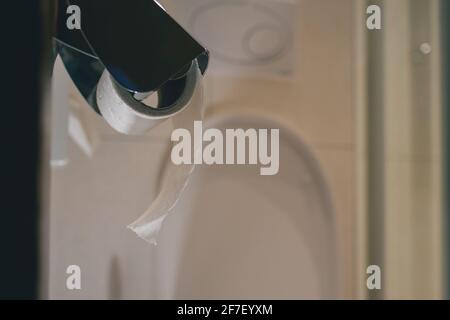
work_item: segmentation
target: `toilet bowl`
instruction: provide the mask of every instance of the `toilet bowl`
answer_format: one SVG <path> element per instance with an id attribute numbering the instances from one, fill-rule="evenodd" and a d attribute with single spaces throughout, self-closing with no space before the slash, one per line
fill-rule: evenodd
<path id="1" fill-rule="evenodd" d="M 165 145 L 152 140 L 152 136 L 130 139 L 115 133 L 91 111 L 86 109 L 99 138 L 95 152 L 88 158 L 73 140 L 69 145 L 70 160 L 65 167 L 55 167 L 52 171 L 50 221 L 49 297 L 53 299 L 216 299 L 322 299 L 339 297 L 339 271 L 335 243 L 335 215 L 327 184 L 323 178 L 318 162 L 299 136 L 287 127 L 264 116 L 262 112 L 249 113 L 239 112 L 219 113 L 206 119 L 205 126 L 221 129 L 228 128 L 280 129 L 279 172 L 272 176 L 261 176 L 259 165 L 201 165 L 197 166 L 184 193 L 172 212 L 165 221 L 157 239 L 158 246 L 149 245 L 125 227 L 144 211 L 156 195 L 158 176 L 166 158 Z M 82 276 L 82 290 L 72 291 L 66 289 L 67 268 L 72 265 L 80 266 Z"/>
<path id="2" fill-rule="evenodd" d="M 188 187 L 173 212 L 166 221 L 159 236 L 154 259 L 157 297 L 163 299 L 318 299 L 337 298 L 337 267 L 335 251 L 334 213 L 327 186 L 316 161 L 306 145 L 292 131 L 276 122 L 259 116 L 243 115 L 238 113 L 214 117 L 208 121 L 207 126 L 220 129 L 231 128 L 280 128 L 280 172 L 274 176 L 261 176 L 257 167 L 248 165 L 212 166 L 198 166 L 191 179 Z"/>

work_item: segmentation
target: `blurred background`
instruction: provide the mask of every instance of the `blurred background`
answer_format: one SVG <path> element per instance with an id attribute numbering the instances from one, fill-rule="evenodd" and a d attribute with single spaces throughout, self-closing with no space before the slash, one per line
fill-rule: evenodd
<path id="1" fill-rule="evenodd" d="M 9 34 L 12 49 L 4 60 L 18 69 L 8 68 L 9 85 L 4 91 L 9 124 L 6 137 L 10 147 L 2 165 L 10 191 L 5 200 L 6 230 L 0 235 L 2 248 L 0 293 L 2 298 L 85 299 L 221 299 L 257 298 L 274 299 L 448 299 L 448 264 L 449 233 L 448 214 L 448 167 L 447 146 L 450 138 L 448 109 L 450 5 L 444 0 L 160 0 L 169 14 L 211 51 L 212 60 L 205 82 L 206 123 L 216 128 L 281 128 L 280 175 L 268 178 L 256 177 L 254 167 L 199 167 L 173 215 L 166 221 L 157 247 L 150 246 L 125 228 L 155 199 L 166 146 L 159 140 L 166 126 L 141 137 L 127 137 L 113 131 L 82 99 L 58 59 L 52 78 L 53 93 L 45 95 L 47 80 L 29 77 L 30 95 L 17 99 L 23 89 L 21 73 L 30 70 L 38 75 L 49 69 L 45 56 L 51 48 L 31 39 L 49 34 L 50 5 L 35 4 L 38 14 L 15 24 L 18 38 Z M 67 266 L 78 265 L 82 271 L 82 290 L 67 290 Z M 367 268 L 374 265 L 381 268 L 381 290 L 369 290 Z M 381 10 L 381 29 L 368 30 L 368 6 L 377 5 Z M 22 133 L 17 123 L 23 122 L 22 106 L 33 110 Z M 38 199 L 21 202 L 17 194 L 33 199 L 38 181 Z M 40 175 L 31 170 L 39 163 Z"/>

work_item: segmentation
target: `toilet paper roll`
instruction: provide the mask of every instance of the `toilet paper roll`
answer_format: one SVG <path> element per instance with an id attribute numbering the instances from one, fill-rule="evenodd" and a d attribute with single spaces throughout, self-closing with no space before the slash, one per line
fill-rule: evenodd
<path id="1" fill-rule="evenodd" d="M 131 135 L 141 135 L 169 118 L 174 116 L 186 108 L 191 100 L 197 85 L 202 78 L 196 60 L 191 66 L 187 74 L 183 91 L 178 98 L 171 105 L 162 107 L 154 108 L 148 106 L 134 98 L 131 93 L 122 88 L 114 82 L 107 70 L 105 70 L 98 84 L 96 97 L 99 110 L 106 121 L 116 130 L 124 134 Z M 162 90 L 167 94 L 171 95 L 170 90 Z"/>
<path id="2" fill-rule="evenodd" d="M 186 187 L 188 184 L 189 179 L 195 168 L 195 165 L 175 165 L 172 161 L 169 153 L 168 157 L 164 163 L 162 178 L 157 196 L 143 215 L 129 226 L 138 236 L 152 244 L 156 244 L 156 239 L 166 217 L 172 212 Z M 175 112 L 170 119 L 173 122 L 174 128 L 183 128 L 190 131 L 193 138 L 193 122 L 203 120 L 204 110 L 204 103 L 202 77 L 201 72 L 195 62 L 193 71 L 188 75 L 190 84 L 193 84 L 192 93 L 185 107 L 180 110 Z M 132 132 L 137 132 L 153 125 L 147 121 L 153 121 L 157 122 L 161 120 L 148 117 L 143 118 L 141 116 L 129 117 L 126 123 L 122 128 L 133 128 Z M 193 146 L 201 146 L 201 141 L 194 141 Z M 192 151 L 196 153 L 202 152 L 201 147 Z M 170 136 L 168 136 L 167 141 L 172 146 Z M 201 140 L 201 136 L 196 138 Z"/>

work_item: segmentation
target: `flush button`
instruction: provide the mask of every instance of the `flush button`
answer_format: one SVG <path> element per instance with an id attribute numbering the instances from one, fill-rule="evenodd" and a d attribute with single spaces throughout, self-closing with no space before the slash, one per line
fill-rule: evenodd
<path id="1" fill-rule="evenodd" d="M 247 31 L 246 35 L 244 36 L 243 45 L 249 55 L 257 59 L 262 60 L 271 60 L 276 59 L 276 57 L 282 54 L 286 46 L 285 40 L 286 36 L 277 26 L 267 25 L 260 25 L 254 27 Z"/>
<path id="2" fill-rule="evenodd" d="M 189 28 L 209 49 L 213 58 L 241 66 L 250 65 L 262 65 L 274 62 L 286 52 L 292 41 L 290 26 L 281 14 L 279 14 L 273 7 L 267 6 L 273 2 L 256 2 L 239 0 L 241 1 L 208 1 L 196 7 L 189 20 Z"/>
<path id="3" fill-rule="evenodd" d="M 294 43 L 298 26 L 300 8 L 298 1 L 290 0 L 185 0 L 177 2 L 172 11 L 176 13 L 176 17 L 182 24 L 197 40 L 208 48 L 211 58 L 208 72 L 212 74 L 224 74 L 236 76 L 263 75 L 288 77 L 294 74 L 295 59 L 299 56 L 295 51 L 297 47 Z"/>

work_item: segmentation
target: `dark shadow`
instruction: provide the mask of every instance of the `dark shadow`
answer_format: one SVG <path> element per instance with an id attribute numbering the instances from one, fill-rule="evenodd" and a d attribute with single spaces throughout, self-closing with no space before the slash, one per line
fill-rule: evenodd
<path id="1" fill-rule="evenodd" d="M 109 299 L 112 300 L 121 300 L 122 296 L 122 291 L 121 274 L 119 262 L 117 256 L 113 256 L 110 263 L 109 276 Z"/>

